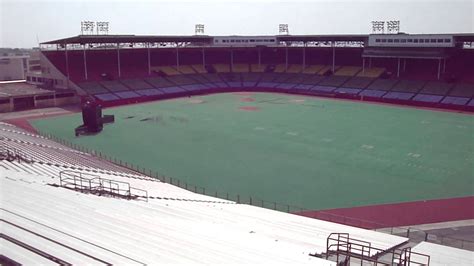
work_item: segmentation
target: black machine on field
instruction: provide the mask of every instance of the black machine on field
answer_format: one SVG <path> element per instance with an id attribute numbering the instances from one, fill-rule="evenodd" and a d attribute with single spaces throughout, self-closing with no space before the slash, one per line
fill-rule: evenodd
<path id="1" fill-rule="evenodd" d="M 96 102 L 92 100 L 86 100 L 82 105 L 82 111 L 83 125 L 79 126 L 75 129 L 75 136 L 85 135 L 96 134 L 102 131 L 104 124 L 110 123 L 114 123 L 114 115 L 106 115 L 102 116 L 102 106 Z"/>

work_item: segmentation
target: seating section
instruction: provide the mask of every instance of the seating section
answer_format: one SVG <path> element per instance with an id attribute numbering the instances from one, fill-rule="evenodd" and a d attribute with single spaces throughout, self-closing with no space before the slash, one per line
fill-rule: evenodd
<path id="1" fill-rule="evenodd" d="M 279 64 L 275 66 L 274 72 L 278 73 L 282 73 L 286 72 L 286 65 L 284 64 Z"/>
<path id="2" fill-rule="evenodd" d="M 361 67 L 351 66 L 343 66 L 337 70 L 334 74 L 334 75 L 339 76 L 355 76 L 361 69 Z"/>
<path id="3" fill-rule="evenodd" d="M 345 76 L 329 76 L 321 81 L 318 85 L 324 86 L 328 86 L 337 87 L 342 86 L 349 78 Z"/>
<path id="4" fill-rule="evenodd" d="M 191 65 L 191 66 L 195 71 L 195 72 L 203 74 L 207 73 L 207 71 L 203 65 Z"/>
<path id="5" fill-rule="evenodd" d="M 293 64 L 289 65 L 287 71 L 285 72 L 290 73 L 301 73 L 303 70 L 303 65 L 302 65 Z"/>
<path id="6" fill-rule="evenodd" d="M 311 66 L 306 66 L 304 70 L 303 69 L 302 73 L 309 74 L 315 74 L 319 72 L 324 66 L 322 65 L 309 65 Z"/>
<path id="7" fill-rule="evenodd" d="M 216 92 L 240 89 L 253 89 L 257 90 L 320 95 L 326 96 L 407 104 L 411 102 L 416 105 L 467 110 L 473 109 L 474 88 L 472 84 L 462 83 L 457 84 L 435 81 L 388 79 L 380 79 L 356 75 L 356 68 L 338 67 L 339 75 L 323 75 L 315 74 L 331 67 L 320 65 L 308 66 L 310 74 L 306 73 L 301 69 L 301 73 L 290 73 L 299 70 L 302 65 L 289 65 L 289 71 L 283 72 L 250 72 L 252 66 L 241 64 L 236 64 L 233 72 L 225 72 L 231 68 L 225 64 L 214 64 L 218 73 L 172 75 L 164 77 L 154 77 L 142 79 L 129 79 L 114 81 L 90 82 L 78 83 L 84 90 L 101 101 L 113 104 L 121 100 L 144 100 L 148 97 L 155 99 Z"/>
<path id="8" fill-rule="evenodd" d="M 175 68 L 170 66 L 154 66 L 150 68 L 153 71 L 160 72 L 160 71 L 164 73 L 169 76 L 182 74 Z"/>
<path id="9" fill-rule="evenodd" d="M 100 82 L 102 86 L 106 88 L 111 92 L 117 92 L 129 90 L 127 87 L 118 81 L 103 81 L 101 82 Z"/>
<path id="10" fill-rule="evenodd" d="M 326 72 L 331 71 L 332 71 L 332 66 L 326 65 L 327 66 L 323 66 L 319 71 L 317 74 L 322 75 L 324 75 Z M 337 66 L 336 65 L 334 70 L 335 70 L 336 72 L 339 67 Z"/>
<path id="11" fill-rule="evenodd" d="M 133 90 L 139 90 L 148 89 L 152 89 L 153 87 L 152 85 L 148 83 L 141 79 L 131 79 L 127 80 L 121 80 L 122 83 L 129 88 Z"/>
<path id="12" fill-rule="evenodd" d="M 191 65 L 180 65 L 179 68 L 179 72 L 181 72 L 183 74 L 195 74 L 196 72 Z"/>
<path id="13" fill-rule="evenodd" d="M 378 78 L 387 70 L 385 68 L 377 67 L 373 67 L 371 68 L 366 68 L 361 71 L 356 75 L 360 77 Z"/>
<path id="14" fill-rule="evenodd" d="M 459 83 L 458 85 L 457 83 L 449 93 L 450 96 L 465 97 L 471 98 L 474 97 L 474 84 L 463 83 Z"/>
<path id="15" fill-rule="evenodd" d="M 394 85 L 398 82 L 398 80 L 392 79 L 378 79 L 368 86 L 369 89 L 374 90 L 378 90 L 387 91 L 391 90 Z"/>
<path id="16" fill-rule="evenodd" d="M 249 71 L 249 65 L 247 64 L 233 64 L 232 68 L 232 72 L 239 73 L 248 73 Z"/>
<path id="17" fill-rule="evenodd" d="M 145 81 L 153 86 L 153 87 L 158 88 L 162 88 L 167 87 L 174 86 L 174 84 L 168 80 L 164 78 L 160 77 L 155 77 L 157 78 L 151 78 L 145 79 Z"/>
<path id="18" fill-rule="evenodd" d="M 85 82 L 83 83 L 79 83 L 78 86 L 80 87 L 89 94 L 93 95 L 96 94 L 102 93 L 106 93 L 109 91 L 99 83 L 97 82 Z"/>
<path id="19" fill-rule="evenodd" d="M 252 72 L 256 72 L 260 73 L 264 72 L 267 66 L 266 64 L 251 64 L 250 71 Z"/>
<path id="20" fill-rule="evenodd" d="M 216 72 L 221 73 L 226 73 L 231 72 L 230 65 L 228 64 L 213 64 L 213 66 L 216 71 Z"/>
<path id="21" fill-rule="evenodd" d="M 332 67 L 332 54 L 330 50 L 312 47 L 307 47 L 307 65 L 301 65 L 301 54 L 292 48 L 288 56 L 288 66 L 285 62 L 285 51 L 277 48 L 269 48 L 261 49 L 258 59 L 263 64 L 257 64 L 257 51 L 235 51 L 234 58 L 238 62 L 231 66 L 228 52 L 223 49 L 207 49 L 204 57 L 201 49 L 191 48 L 182 48 L 183 55 L 180 59 L 181 65 L 177 66 L 175 49 L 152 49 L 149 58 L 146 49 L 124 49 L 120 51 L 121 66 L 119 71 L 116 50 L 91 50 L 87 52 L 87 76 L 84 69 L 83 51 L 72 50 L 69 54 L 70 79 L 87 93 L 110 105 L 114 105 L 191 94 L 198 94 L 241 89 L 285 92 L 290 93 L 312 93 L 332 97 L 348 97 L 358 99 L 425 106 L 457 109 L 462 110 L 472 110 L 472 100 L 474 96 L 474 85 L 472 76 L 472 52 L 466 48 L 448 60 L 445 71 L 437 81 L 438 63 L 432 60 L 407 59 L 406 67 L 402 67 L 400 77 L 396 78 L 396 65 L 394 60 L 380 58 L 372 59 L 368 67 L 362 67 L 360 62 L 362 49 L 337 49 L 336 66 Z M 67 69 L 63 51 L 44 51 L 47 58 L 64 74 Z M 152 73 L 148 72 L 148 57 L 152 66 Z M 204 59 L 208 65 L 200 64 Z M 248 75 L 256 72 L 260 75 Z"/>
<path id="22" fill-rule="evenodd" d="M 426 84 L 425 83 L 424 81 L 410 80 L 401 80 L 390 90 L 400 92 L 407 92 L 416 93 L 420 91 L 422 87 Z"/>
<path id="23" fill-rule="evenodd" d="M 366 77 L 353 77 L 345 82 L 342 86 L 344 87 L 351 88 L 355 88 L 364 89 L 368 87 L 374 80 L 374 79 Z"/>
<path id="24" fill-rule="evenodd" d="M 427 94 L 440 95 L 446 95 L 453 86 L 453 84 L 444 82 L 434 81 L 428 81 L 421 91 L 421 93 Z"/>

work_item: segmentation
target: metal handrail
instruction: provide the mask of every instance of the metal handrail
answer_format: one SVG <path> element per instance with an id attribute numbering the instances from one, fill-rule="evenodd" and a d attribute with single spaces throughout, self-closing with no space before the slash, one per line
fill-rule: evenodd
<path id="1" fill-rule="evenodd" d="M 64 170 L 59 173 L 60 181 L 60 186 L 65 187 L 69 185 L 73 185 L 75 189 L 91 191 L 106 192 L 117 195 L 129 198 L 137 197 L 144 198 L 148 201 L 148 192 L 145 190 L 132 187 L 130 185 L 128 182 L 118 181 L 109 179 L 101 178 L 100 176 L 76 171 L 68 170 Z M 140 193 L 133 193 L 133 191 L 140 192 Z M 84 176 L 89 176 L 93 178 L 90 178 Z M 138 195 L 141 193 L 142 195 Z"/>

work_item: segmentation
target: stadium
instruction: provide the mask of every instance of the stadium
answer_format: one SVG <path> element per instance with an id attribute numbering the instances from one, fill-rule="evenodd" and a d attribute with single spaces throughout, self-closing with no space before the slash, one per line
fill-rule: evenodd
<path id="1" fill-rule="evenodd" d="M 0 261 L 5 265 L 74 264 L 262 264 L 361 265 L 470 265 L 474 262 L 473 219 L 474 141 L 474 34 L 416 34 L 396 33 L 303 35 L 215 36 L 199 34 L 196 24 L 196 35 L 131 35 L 85 34 L 43 42 L 39 48 L 40 72 L 28 73 L 25 82 L 0 82 L 1 97 L 0 148 L 2 232 Z"/>

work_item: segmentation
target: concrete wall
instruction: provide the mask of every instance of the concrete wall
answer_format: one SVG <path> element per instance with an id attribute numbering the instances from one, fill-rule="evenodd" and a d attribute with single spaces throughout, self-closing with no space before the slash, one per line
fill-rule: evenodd
<path id="1" fill-rule="evenodd" d="M 11 80 L 21 80 L 25 79 L 25 70 L 23 64 L 23 58 L 0 58 L 0 81 Z"/>
<path id="2" fill-rule="evenodd" d="M 11 112 L 13 110 L 11 102 L 7 102 L 9 103 L 0 103 L 0 113 L 5 112 Z"/>
<path id="3" fill-rule="evenodd" d="M 35 99 L 35 108 L 41 108 L 52 107 L 56 106 L 54 97 L 51 99 L 47 99 L 41 100 Z"/>
<path id="4" fill-rule="evenodd" d="M 56 98 L 56 106 L 68 105 L 75 104 L 76 104 L 80 102 L 79 97 L 75 96 L 73 97 L 68 97 L 60 98 Z"/>

